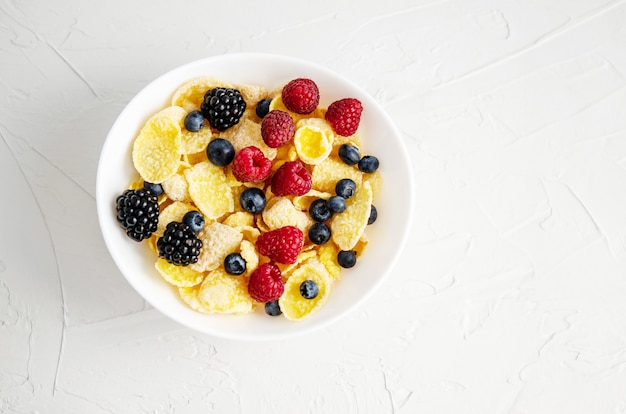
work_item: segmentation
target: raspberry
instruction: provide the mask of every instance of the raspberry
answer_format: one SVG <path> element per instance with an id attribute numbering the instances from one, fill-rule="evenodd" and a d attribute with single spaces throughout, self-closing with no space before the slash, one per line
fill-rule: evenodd
<path id="1" fill-rule="evenodd" d="M 264 118 L 261 125 L 261 134 L 264 142 L 271 148 L 277 148 L 283 145 L 292 139 L 295 134 L 295 125 L 292 117 L 286 112 L 278 110 L 272 110 Z"/>
<path id="2" fill-rule="evenodd" d="M 285 226 L 280 228 L 263 233 L 258 238 L 256 244 L 256 248 L 259 253 L 267 257 L 271 260 L 279 263 L 290 264 L 294 264 L 303 246 L 304 236 L 301 230 L 294 226 Z"/>
<path id="3" fill-rule="evenodd" d="M 264 263 L 257 267 L 257 268 L 250 276 L 248 287 L 248 292 L 252 298 L 259 302 L 270 302 L 279 299 L 284 291 L 284 284 L 283 284 L 280 270 L 277 266 L 271 263 Z"/>
<path id="4" fill-rule="evenodd" d="M 320 98 L 319 94 L 319 90 L 315 82 L 310 79 L 302 78 L 298 78 L 289 82 L 282 90 L 282 99 L 283 103 L 288 110 L 300 114 L 309 114 L 318 106 Z"/>
<path id="5" fill-rule="evenodd" d="M 336 134 L 343 136 L 352 136 L 357 130 L 359 125 L 361 114 L 363 109 L 360 101 L 353 98 L 344 98 L 330 104 L 325 115 L 325 119 L 330 123 Z"/>
<path id="6" fill-rule="evenodd" d="M 265 180 L 271 174 L 272 163 L 263 153 L 260 149 L 254 146 L 250 146 L 242 149 L 236 154 L 232 163 L 233 170 L 233 174 L 238 181 L 243 182 L 257 182 Z"/>
<path id="7" fill-rule="evenodd" d="M 310 192 L 312 185 L 312 178 L 309 172 L 299 160 L 284 163 L 278 170 L 277 170 L 272 178 L 271 185 L 272 194 L 279 196 L 284 196 L 291 195 L 300 196 Z"/>

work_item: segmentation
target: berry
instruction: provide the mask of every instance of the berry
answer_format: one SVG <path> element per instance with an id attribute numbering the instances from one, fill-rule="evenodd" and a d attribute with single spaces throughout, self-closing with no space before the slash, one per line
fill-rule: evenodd
<path id="1" fill-rule="evenodd" d="M 271 183 L 271 187 L 272 193 L 278 196 L 284 196 L 291 195 L 300 196 L 310 192 L 312 185 L 312 178 L 309 172 L 299 160 L 287 162 L 280 166 L 272 178 Z"/>
<path id="2" fill-rule="evenodd" d="M 294 264 L 302 248 L 304 236 L 301 230 L 294 226 L 285 226 L 280 228 L 263 233 L 258 238 L 256 244 L 256 250 L 261 254 L 273 261 L 285 264 Z"/>
<path id="3" fill-rule="evenodd" d="M 311 204 L 309 208 L 309 214 L 313 220 L 320 223 L 328 220 L 333 215 L 325 199 L 315 199 Z"/>
<path id="4" fill-rule="evenodd" d="M 374 223 L 376 221 L 377 217 L 377 211 L 376 207 L 372 204 L 371 206 L 370 213 L 367 224 L 369 225 Z"/>
<path id="5" fill-rule="evenodd" d="M 343 250 L 338 253 L 337 257 L 337 261 L 340 266 L 344 268 L 349 268 L 353 267 L 356 263 L 356 252 L 354 251 L 345 251 Z"/>
<path id="6" fill-rule="evenodd" d="M 271 174 L 272 163 L 263 153 L 260 149 L 254 146 L 250 146 L 242 149 L 235 155 L 233 162 L 233 174 L 238 181 L 243 182 L 259 182 L 264 180 Z"/>
<path id="7" fill-rule="evenodd" d="M 232 144 L 228 140 L 221 138 L 216 138 L 209 143 L 206 151 L 208 159 L 215 165 L 221 167 L 229 165 L 233 160 L 235 156 L 235 150 Z"/>
<path id="8" fill-rule="evenodd" d="M 344 144 L 340 146 L 338 151 L 338 155 L 343 162 L 348 165 L 354 165 L 358 163 L 360 159 L 359 149 L 352 145 L 348 144 Z"/>
<path id="9" fill-rule="evenodd" d="M 263 141 L 271 148 L 277 148 L 283 145 L 289 141 L 294 137 L 296 128 L 292 117 L 286 112 L 278 110 L 271 110 L 263 120 L 261 126 L 261 133 Z"/>
<path id="10" fill-rule="evenodd" d="M 168 224 L 164 233 L 157 241 L 157 248 L 160 256 L 172 264 L 185 266 L 197 262 L 200 251 L 202 247 L 202 242 L 188 225 L 184 223 L 174 221 Z"/>
<path id="11" fill-rule="evenodd" d="M 308 236 L 312 243 L 319 245 L 324 244 L 330 240 L 331 236 L 331 232 L 328 226 L 324 223 L 315 223 L 309 227 Z"/>
<path id="12" fill-rule="evenodd" d="M 205 225 L 205 221 L 204 216 L 199 212 L 194 210 L 190 211 L 183 216 L 182 222 L 186 224 L 196 233 L 200 232 Z"/>
<path id="13" fill-rule="evenodd" d="M 266 302 L 264 308 L 265 306 L 265 311 L 267 315 L 273 316 L 277 316 L 281 314 L 282 314 L 282 312 L 279 305 L 278 300 L 273 300 L 275 301 Z"/>
<path id="14" fill-rule="evenodd" d="M 240 275 L 244 273 L 246 269 L 246 260 L 238 253 L 231 253 L 226 256 L 224 260 L 224 268 L 227 273 L 231 275 Z"/>
<path id="15" fill-rule="evenodd" d="M 159 207 L 157 201 L 157 196 L 153 194 L 150 190 L 144 188 L 135 190 L 125 190 L 122 195 L 117 197 L 116 202 L 117 220 L 126 231 L 126 234 L 132 239 L 139 242 L 150 237 L 157 228 L 159 212 Z"/>
<path id="16" fill-rule="evenodd" d="M 270 105 L 272 101 L 272 99 L 271 98 L 267 98 L 262 100 L 258 102 L 255 111 L 256 113 L 259 118 L 264 118 L 269 112 Z"/>
<path id="17" fill-rule="evenodd" d="M 265 208 L 266 204 L 266 198 L 264 192 L 261 190 L 255 187 L 244 190 L 240 196 L 240 205 L 244 210 L 253 214 L 257 214 L 261 212 Z"/>
<path id="18" fill-rule="evenodd" d="M 346 204 L 345 200 L 342 196 L 336 195 L 337 196 L 332 196 L 328 199 L 327 203 L 330 210 L 334 213 L 340 213 L 346 210 Z"/>
<path id="19" fill-rule="evenodd" d="M 300 292 L 303 298 L 308 299 L 313 299 L 318 296 L 319 292 L 319 288 L 316 282 L 314 281 L 309 279 L 302 282 L 300 286 Z"/>
<path id="20" fill-rule="evenodd" d="M 265 263 L 258 266 L 256 270 L 251 274 L 248 285 L 248 292 L 252 298 L 259 302 L 270 302 L 279 299 L 284 291 L 284 285 L 282 279 L 280 270 L 275 264 L 269 263 Z"/>
<path id="21" fill-rule="evenodd" d="M 184 120 L 184 125 L 187 130 L 191 132 L 197 132 L 201 130 L 204 126 L 204 115 L 199 111 L 195 110 L 188 113 Z"/>
<path id="22" fill-rule="evenodd" d="M 298 78 L 291 81 L 286 85 L 284 87 L 281 95 L 283 103 L 287 109 L 298 114 L 309 114 L 318 106 L 320 98 L 319 90 L 315 82 L 310 79 L 302 78 Z"/>
<path id="23" fill-rule="evenodd" d="M 374 156 L 369 155 L 362 157 L 360 161 L 358 163 L 358 167 L 360 171 L 367 173 L 371 173 L 377 170 L 379 166 L 379 160 Z"/>
<path id="24" fill-rule="evenodd" d="M 353 98 L 344 98 L 330 104 L 325 115 L 325 119 L 330 123 L 332 128 L 338 135 L 345 136 L 351 136 L 357 131 L 360 121 L 361 114 L 363 109 L 360 101 Z"/>
<path id="25" fill-rule="evenodd" d="M 207 91 L 201 104 L 201 111 L 204 116 L 209 122 L 212 127 L 220 131 L 224 131 L 238 123 L 246 108 L 246 104 L 239 90 L 235 89 L 218 87 Z"/>
<path id="26" fill-rule="evenodd" d="M 144 182 L 143 188 L 149 190 L 152 194 L 156 196 L 160 196 L 163 192 L 163 188 L 161 184 L 157 184 L 146 182 Z"/>
<path id="27" fill-rule="evenodd" d="M 342 197 L 345 199 L 349 198 L 353 196 L 356 190 L 356 184 L 352 179 L 347 178 L 339 180 L 336 184 L 335 189 L 337 195 Z"/>

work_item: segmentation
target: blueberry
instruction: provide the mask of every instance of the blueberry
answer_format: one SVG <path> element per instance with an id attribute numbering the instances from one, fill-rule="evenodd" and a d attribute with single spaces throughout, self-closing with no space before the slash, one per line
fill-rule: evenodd
<path id="1" fill-rule="evenodd" d="M 317 284 L 317 283 L 312 280 L 308 279 L 301 283 L 300 288 L 300 292 L 302 296 L 306 299 L 312 299 L 318 296 L 319 292 L 319 288 Z"/>
<path id="2" fill-rule="evenodd" d="M 379 159 L 374 156 L 369 155 L 362 157 L 360 161 L 358 163 L 358 167 L 360 171 L 367 173 L 371 173 L 377 170 L 379 166 Z"/>
<path id="3" fill-rule="evenodd" d="M 255 214 L 259 213 L 265 208 L 266 204 L 266 200 L 264 192 L 262 190 L 252 187 L 254 188 L 249 188 L 243 191 L 240 197 L 240 204 L 243 209 L 248 212 Z"/>
<path id="4" fill-rule="evenodd" d="M 309 228 L 308 235 L 309 239 L 315 244 L 319 245 L 324 244 L 330 240 L 331 236 L 331 232 L 328 226 L 324 223 L 315 223 Z"/>
<path id="5" fill-rule="evenodd" d="M 376 207 L 372 204 L 371 206 L 370 213 L 367 224 L 369 225 L 375 222 L 377 218 L 377 211 Z"/>
<path id="6" fill-rule="evenodd" d="M 196 234 L 201 231 L 205 224 L 205 220 L 203 216 L 200 212 L 194 210 L 190 211 L 183 216 L 183 223 L 187 224 Z"/>
<path id="7" fill-rule="evenodd" d="M 360 156 L 358 148 L 352 145 L 344 144 L 340 146 L 338 153 L 339 156 L 344 163 L 348 165 L 354 165 L 358 163 L 360 159 Z"/>
<path id="8" fill-rule="evenodd" d="M 268 98 L 269 99 L 264 99 L 258 102 L 256 108 L 256 113 L 259 118 L 264 118 L 269 112 L 269 110 L 272 99 Z"/>
<path id="9" fill-rule="evenodd" d="M 277 316 L 281 314 L 282 314 L 282 312 L 279 306 L 278 300 L 273 300 L 275 301 L 266 302 L 265 305 L 265 311 L 268 315 L 273 316 Z"/>
<path id="10" fill-rule="evenodd" d="M 221 138 L 217 138 L 212 140 L 207 147 L 207 157 L 214 165 L 222 167 L 229 165 L 233 160 L 235 156 L 235 150 L 232 144 L 228 140 Z"/>
<path id="11" fill-rule="evenodd" d="M 336 194 L 344 198 L 345 199 L 349 198 L 355 194 L 356 188 L 356 184 L 352 179 L 346 178 L 338 181 L 335 187 Z"/>
<path id="12" fill-rule="evenodd" d="M 353 267 L 356 263 L 356 252 L 354 251 L 345 251 L 343 250 L 338 253 L 337 257 L 337 261 L 340 266 L 344 268 L 349 268 Z"/>
<path id="13" fill-rule="evenodd" d="M 325 199 L 315 199 L 311 204 L 309 208 L 309 213 L 312 219 L 317 222 L 323 222 L 328 220 L 333 215 Z"/>
<path id="14" fill-rule="evenodd" d="M 196 111 L 189 112 L 186 116 L 184 120 L 184 125 L 187 130 L 191 132 L 197 132 L 204 127 L 204 116 L 201 112 L 196 110 Z"/>
<path id="15" fill-rule="evenodd" d="M 340 213 L 346 210 L 346 203 L 344 198 L 340 196 L 333 196 L 328 199 L 327 204 L 329 209 L 334 213 Z"/>
<path id="16" fill-rule="evenodd" d="M 144 186 L 143 187 L 149 191 L 155 196 L 159 196 L 163 193 L 163 189 L 161 184 L 157 184 L 146 182 L 144 182 Z"/>
<path id="17" fill-rule="evenodd" d="M 246 262 L 244 258 L 238 253 L 232 253 L 227 255 L 224 261 L 224 267 L 226 272 L 231 275 L 240 275 L 246 271 Z"/>

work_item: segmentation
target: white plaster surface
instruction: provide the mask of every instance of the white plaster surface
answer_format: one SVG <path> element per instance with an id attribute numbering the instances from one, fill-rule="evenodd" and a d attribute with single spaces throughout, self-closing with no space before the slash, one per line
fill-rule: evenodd
<path id="1" fill-rule="evenodd" d="M 626 0 L 501 0 L 273 1 L 155 1 L 0 0 L 0 218 L 0 413 L 414 413 L 445 414 L 626 413 Z M 108 255 L 99 233 L 95 207 L 95 174 L 100 148 L 114 119 L 131 97 L 153 78 L 181 64 L 207 56 L 236 52 L 266 52 L 290 55 L 320 63 L 357 82 L 382 104 L 401 130 L 413 160 L 417 200 L 411 239 L 384 287 L 355 312 L 324 330 L 275 342 L 243 343 L 207 337 L 177 325 L 146 304 L 123 278 Z"/>

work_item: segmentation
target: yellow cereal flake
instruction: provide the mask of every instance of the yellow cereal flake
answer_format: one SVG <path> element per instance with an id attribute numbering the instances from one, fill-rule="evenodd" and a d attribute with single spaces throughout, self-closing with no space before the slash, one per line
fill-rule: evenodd
<path id="1" fill-rule="evenodd" d="M 235 228 L 239 228 L 247 226 L 254 226 L 254 215 L 248 212 L 242 211 L 240 212 L 236 212 L 229 215 L 222 223 Z"/>
<path id="2" fill-rule="evenodd" d="M 232 86 L 220 80 L 210 77 L 199 77 L 188 81 L 179 86 L 174 93 L 171 100 L 172 104 L 184 108 L 187 113 L 194 110 L 199 110 L 205 94 L 210 89 L 217 87 L 230 87 Z"/>
<path id="3" fill-rule="evenodd" d="M 186 130 L 183 125 L 181 128 L 181 137 L 183 149 L 183 154 L 192 154 L 204 151 L 211 140 L 213 134 L 210 127 L 205 120 L 205 126 L 197 132 L 193 132 Z"/>
<path id="4" fill-rule="evenodd" d="M 221 266 L 226 256 L 230 253 L 234 252 L 239 246 L 243 238 L 241 232 L 229 226 L 216 222 L 214 222 L 205 226 L 198 234 L 198 238 L 202 241 L 203 245 L 197 262 L 189 266 L 198 271 L 211 271 Z"/>
<path id="5" fill-rule="evenodd" d="M 144 180 L 153 183 L 160 183 L 177 172 L 182 152 L 181 130 L 179 115 L 183 109 L 179 107 L 168 107 L 149 118 L 134 141 L 132 152 L 132 159 L 136 170 Z"/>
<path id="6" fill-rule="evenodd" d="M 295 226 L 305 233 L 312 223 L 309 215 L 295 208 L 291 201 L 285 197 L 274 197 L 262 212 L 263 221 L 271 231 L 272 230 L 290 225 Z"/>
<path id="7" fill-rule="evenodd" d="M 312 182 L 313 188 L 319 191 L 330 193 L 334 193 L 337 181 L 344 178 L 351 178 L 356 184 L 358 188 L 362 182 L 362 173 L 356 168 L 333 158 L 328 158 L 314 166 L 312 173 Z"/>
<path id="8" fill-rule="evenodd" d="M 287 319 L 292 321 L 301 320 L 312 315 L 321 308 L 329 296 L 331 280 L 324 266 L 317 259 L 311 259 L 305 263 L 293 272 L 285 284 L 285 289 L 283 294 L 279 300 L 279 305 L 284 315 Z M 312 299 L 307 299 L 303 298 L 300 292 L 300 285 L 307 280 L 313 280 L 319 286 L 319 292 L 318 296 Z"/>
<path id="9" fill-rule="evenodd" d="M 168 198 L 174 201 L 182 201 L 187 202 L 191 201 L 188 189 L 188 184 L 186 179 L 183 173 L 176 173 L 165 180 L 161 183 L 164 191 Z"/>
<path id="10" fill-rule="evenodd" d="M 159 237 L 163 235 L 168 224 L 173 221 L 181 222 L 183 217 L 187 212 L 195 210 L 194 206 L 188 203 L 182 202 L 173 202 L 166 207 L 159 213 L 159 217 L 158 221 L 157 230 L 154 234 Z"/>
<path id="11" fill-rule="evenodd" d="M 205 275 L 192 269 L 187 266 L 178 266 L 170 263 L 160 257 L 155 264 L 155 267 L 160 275 L 169 283 L 178 287 L 191 287 L 200 284 L 204 278 Z"/>
<path id="12" fill-rule="evenodd" d="M 232 314 L 244 314 L 252 312 L 254 308 L 254 300 L 248 295 L 246 283 L 244 278 L 230 276 L 222 269 L 218 269 L 209 273 L 204 280 L 199 286 L 190 288 L 179 288 L 179 292 L 182 299 L 192 308 L 200 312 L 211 314 L 215 313 Z"/>
<path id="13" fill-rule="evenodd" d="M 268 147 L 263 140 L 261 134 L 261 124 L 249 119 L 242 119 L 238 124 L 230 128 L 224 132 L 222 138 L 229 140 L 237 152 L 246 147 L 253 146 L 259 148 L 268 159 L 272 160 L 276 157 L 277 149 Z"/>
<path id="14" fill-rule="evenodd" d="M 253 242 L 251 243 L 256 243 L 257 240 L 261 233 L 259 229 L 253 226 L 244 226 L 239 228 L 240 231 L 244 239 Z"/>
<path id="15" fill-rule="evenodd" d="M 366 227 L 369 218 L 372 199 L 372 190 L 369 182 L 364 182 L 356 191 L 354 195 L 346 200 L 346 210 L 340 214 L 335 214 L 330 221 L 331 235 L 332 241 L 342 250 L 352 250 L 361 237 Z"/>
<path id="16" fill-rule="evenodd" d="M 242 240 L 239 249 L 241 255 L 246 262 L 246 275 L 250 275 L 257 268 L 259 264 L 259 256 L 256 251 L 254 243 L 248 240 Z"/>
<path id="17" fill-rule="evenodd" d="M 264 87 L 256 85 L 244 84 L 236 84 L 232 87 L 239 90 L 241 94 L 249 109 L 255 109 L 256 105 L 259 101 L 268 97 L 268 90 Z"/>
<path id="18" fill-rule="evenodd" d="M 128 189 L 134 190 L 143 188 L 144 184 L 144 180 L 142 178 L 138 177 L 130 183 Z"/>
<path id="19" fill-rule="evenodd" d="M 217 219 L 221 217 L 225 214 L 234 211 L 234 201 L 231 189 L 226 182 L 226 177 L 222 168 L 216 166 L 208 162 L 201 162 L 186 170 L 185 176 L 189 185 L 189 193 L 192 200 L 208 221 Z"/>
<path id="20" fill-rule="evenodd" d="M 332 243 L 326 243 L 318 248 L 318 253 L 320 262 L 324 265 L 330 276 L 334 279 L 339 279 L 341 272 L 342 268 L 337 261 L 337 256 L 340 250 Z"/>
<path id="21" fill-rule="evenodd" d="M 373 196 L 375 199 L 382 185 L 382 176 L 379 170 L 376 171 L 372 173 L 363 174 L 363 180 L 369 182 L 372 189 Z"/>
<path id="22" fill-rule="evenodd" d="M 288 279 L 293 271 L 299 267 L 304 262 L 308 260 L 317 256 L 317 252 L 314 250 L 308 250 L 304 251 L 301 251 L 297 257 L 295 264 L 288 264 L 276 263 L 280 270 L 284 281 Z"/>
<path id="23" fill-rule="evenodd" d="M 362 148 L 362 142 L 359 135 L 358 130 L 356 133 L 350 136 L 344 136 L 336 135 L 335 138 L 334 145 L 335 143 L 335 148 L 338 149 L 341 145 L 345 144 L 349 144 L 354 146 L 358 148 Z"/>
<path id="24" fill-rule="evenodd" d="M 302 162 L 313 165 L 318 164 L 328 157 L 333 147 L 334 134 L 329 124 L 322 119 L 316 118 L 306 118 L 298 121 L 294 139 L 294 145 L 298 156 Z"/>

